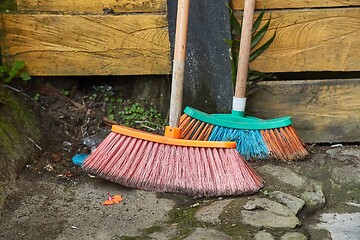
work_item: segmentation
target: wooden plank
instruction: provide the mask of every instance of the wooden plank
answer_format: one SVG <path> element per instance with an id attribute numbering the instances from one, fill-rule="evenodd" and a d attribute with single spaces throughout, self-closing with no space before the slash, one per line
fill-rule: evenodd
<path id="1" fill-rule="evenodd" d="M 266 119 L 287 115 L 293 117 L 293 125 L 305 142 L 311 143 L 330 142 L 360 142 L 360 102 L 359 98 L 360 86 L 360 79 L 342 79 L 340 80 L 336 79 L 334 80 L 315 80 L 293 81 L 276 81 L 262 82 L 259 84 L 265 88 L 260 90 L 249 97 L 247 109 L 251 115 L 260 117 Z"/>
<path id="2" fill-rule="evenodd" d="M 256 60 L 251 63 L 251 68 L 264 72 L 293 72 L 316 71 L 360 71 L 360 63 L 359 59 L 360 53 L 360 8 L 346 8 L 344 9 L 327 9 L 305 10 L 277 11 L 271 12 L 271 23 L 267 34 L 262 42 L 263 43 L 271 37 L 276 29 L 277 36 L 266 52 L 259 56 Z M 269 13 L 264 17 L 265 21 L 269 18 Z"/>
<path id="3" fill-rule="evenodd" d="M 267 9 L 283 9 L 306 8 L 314 8 L 335 7 L 343 7 L 356 6 L 360 6 L 360 0 L 310 0 L 312 1 L 306 0 L 256 0 L 256 9 L 262 9 L 265 5 Z M 231 0 L 231 6 L 233 10 L 243 10 L 244 0 Z"/>
<path id="4" fill-rule="evenodd" d="M 170 48 L 166 15 L 152 15 L 148 14 L 126 15 L 65 15 L 43 14 L 39 15 L 33 14 L 2 14 L 1 19 L 4 36 L 1 40 L 3 58 L 6 63 L 21 59 L 26 63 L 30 75 L 39 76 L 84 75 L 132 75 L 155 74 L 169 74 L 171 70 Z"/>
<path id="5" fill-rule="evenodd" d="M 75 0 L 41 0 L 43 1 L 35 0 L 17 0 L 18 10 L 21 11 L 48 11 L 55 12 L 53 11 L 70 12 L 79 12 L 83 13 L 87 12 L 96 13 L 102 13 L 104 8 L 113 9 L 116 13 L 127 12 L 166 12 L 166 0 L 103 0 Z"/>

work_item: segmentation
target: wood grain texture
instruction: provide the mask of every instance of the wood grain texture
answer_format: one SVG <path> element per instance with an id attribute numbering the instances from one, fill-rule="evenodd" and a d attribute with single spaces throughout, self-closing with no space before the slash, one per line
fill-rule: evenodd
<path id="1" fill-rule="evenodd" d="M 356 6 L 360 6 L 360 0 L 256 0 L 256 9 L 262 9 L 266 4 L 266 9 L 282 9 L 303 8 L 313 8 L 336 7 L 343 7 Z M 243 10 L 244 4 L 244 0 L 231 0 L 231 5 L 233 10 Z"/>
<path id="2" fill-rule="evenodd" d="M 292 81 L 272 81 L 259 83 L 263 88 L 249 97 L 247 108 L 249 114 L 266 119 L 287 115 L 293 117 L 293 125 L 305 142 L 311 143 L 330 142 L 360 142 L 360 101 L 359 97 L 360 87 L 360 79 L 334 79 L 332 80 L 314 80 Z"/>
<path id="3" fill-rule="evenodd" d="M 18 10 L 21 11 L 44 11 L 79 12 L 102 13 L 104 8 L 108 8 L 113 9 L 116 13 L 127 12 L 166 12 L 166 0 L 103 0 L 61 0 L 17 0 Z"/>
<path id="4" fill-rule="evenodd" d="M 108 15 L 65 15 L 43 14 L 39 15 L 33 14 L 2 14 L 1 21 L 4 34 L 1 40 L 3 58 L 6 63 L 21 59 L 26 63 L 30 75 L 37 76 L 91 75 L 132 75 L 155 74 L 169 74 L 171 70 L 170 50 L 166 15 L 153 15 L 145 14 L 112 16 Z"/>
<path id="5" fill-rule="evenodd" d="M 264 72 L 294 72 L 317 71 L 359 71 L 360 69 L 360 8 L 346 8 L 342 9 L 327 9 L 305 10 L 277 11 L 271 12 L 271 23 L 267 34 L 260 44 L 268 40 L 273 34 L 276 28 L 277 35 L 274 41 L 267 50 L 251 63 L 251 68 Z M 269 13 L 264 17 L 264 21 L 269 18 Z"/>

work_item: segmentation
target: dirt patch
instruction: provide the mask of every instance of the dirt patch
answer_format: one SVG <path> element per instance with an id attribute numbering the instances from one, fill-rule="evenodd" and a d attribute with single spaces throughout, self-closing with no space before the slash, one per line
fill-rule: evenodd
<path id="1" fill-rule="evenodd" d="M 23 93 L 27 95 L 27 101 L 35 102 L 43 118 L 47 123 L 44 133 L 47 137 L 50 144 L 46 147 L 40 157 L 33 159 L 29 162 L 28 166 L 32 171 L 45 173 L 55 176 L 62 174 L 70 176 L 80 174 L 73 166 L 71 159 L 75 154 L 83 153 L 88 154 L 109 134 L 112 124 L 118 123 L 130 126 L 144 131 L 148 131 L 156 133 L 162 133 L 165 122 L 159 113 L 154 109 L 145 109 L 140 105 L 129 100 L 131 96 L 131 86 L 121 81 L 117 83 L 112 81 L 110 85 L 105 82 L 84 83 L 80 84 L 76 81 L 73 83 L 58 83 L 53 86 L 46 81 L 38 81 L 30 86 L 26 86 L 22 89 Z"/>
<path id="2" fill-rule="evenodd" d="M 8 196 L 4 209 L 0 214 L 1 219 L 7 219 L 7 221 L 1 221 L 0 226 L 2 230 L 0 234 L 0 239 L 112 239 L 116 237 L 141 235 L 141 231 L 152 226 L 158 222 L 167 220 L 167 212 L 173 208 L 174 201 L 163 198 L 158 198 L 156 194 L 123 187 L 100 179 L 81 177 L 73 177 L 66 180 L 59 177 L 48 177 L 40 173 L 35 174 L 27 168 L 23 173 L 18 181 L 18 190 L 12 194 Z M 119 204 L 108 206 L 101 205 L 107 199 L 107 192 L 114 194 L 122 194 L 124 200 Z"/>
<path id="3" fill-rule="evenodd" d="M 118 239 L 123 236 L 140 236 L 142 230 L 153 226 L 157 222 L 166 220 L 167 212 L 171 210 L 175 203 L 171 198 L 172 194 L 160 198 L 154 193 L 145 192 L 126 188 L 95 177 L 83 171 L 80 167 L 73 164 L 71 160 L 73 156 L 79 153 L 89 154 L 110 132 L 111 125 L 123 120 L 109 117 L 117 106 L 124 108 L 135 105 L 125 99 L 129 98 L 128 88 L 120 84 L 110 86 L 103 83 L 97 84 L 71 84 L 54 86 L 45 81 L 36 81 L 30 86 L 16 83 L 8 88 L 25 101 L 31 104 L 44 123 L 42 131 L 47 140 L 40 155 L 31 158 L 22 171 L 8 195 L 3 197 L 3 207 L 0 213 L 0 218 L 8 221 L 1 221 L 0 226 L 1 230 L 0 239 Z M 107 198 L 107 192 L 123 195 L 124 199 L 120 204 L 108 207 L 101 205 Z M 162 127 L 141 123 L 137 128 L 160 133 Z M 129 114 L 139 115 L 137 109 L 129 109 Z M 141 113 L 148 114 L 147 109 L 139 109 Z M 154 110 L 146 117 L 155 117 Z M 136 125 L 134 117 L 130 123 Z"/>

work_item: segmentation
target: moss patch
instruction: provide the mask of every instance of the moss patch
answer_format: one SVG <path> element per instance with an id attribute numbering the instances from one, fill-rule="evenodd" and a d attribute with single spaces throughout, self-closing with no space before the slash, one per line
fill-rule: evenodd
<path id="1" fill-rule="evenodd" d="M 223 212 L 220 216 L 221 222 L 223 224 L 217 225 L 217 227 L 216 228 L 226 233 L 231 236 L 235 237 L 240 236 L 244 238 L 245 239 L 252 239 L 255 233 L 259 231 L 261 229 L 255 227 L 242 224 L 241 223 L 241 215 L 240 213 L 243 208 L 242 206 L 248 201 L 248 197 L 239 197 L 235 199 L 227 206 L 226 207 Z"/>
<path id="2" fill-rule="evenodd" d="M 15 126 L 15 123 L 18 130 L 22 130 L 26 131 L 30 135 L 36 138 L 39 138 L 41 134 L 39 128 L 33 127 L 38 123 L 33 112 L 27 108 L 27 106 L 17 98 L 11 94 L 7 92 L 5 101 L 6 109 L 5 109 L 8 113 L 11 118 L 7 119 L 11 124 Z"/>
<path id="3" fill-rule="evenodd" d="M 3 154 L 13 154 L 15 149 L 15 146 L 12 144 L 15 142 L 21 142 L 21 140 L 18 132 L 15 127 L 10 124 L 5 122 L 0 119 L 0 141 L 2 148 L 0 151 L 1 153 L 3 150 Z"/>
<path id="4" fill-rule="evenodd" d="M 2 181 L 13 180 L 18 171 L 25 166 L 31 156 L 38 151 L 33 142 L 28 139 L 30 139 L 40 144 L 42 137 L 39 122 L 35 115 L 21 99 L 21 98 L 9 90 L 2 87 L 0 87 L 0 165 L 0 177 Z"/>
<path id="5" fill-rule="evenodd" d="M 1 117 L 0 118 L 0 143 L 7 154 L 15 154 L 14 150 L 15 150 L 17 145 L 20 146 L 26 146 L 25 135 L 30 136 L 36 140 L 40 139 L 41 135 L 40 129 L 35 126 L 39 124 L 35 118 L 34 113 L 27 109 L 25 105 L 21 101 L 15 97 L 9 92 L 4 89 L 0 89 L 0 93 L 1 97 L 2 105 L 0 108 Z"/>
<path id="6" fill-rule="evenodd" d="M 1 210 L 5 202 L 7 195 L 5 187 L 0 184 L 0 208 Z"/>
<path id="7" fill-rule="evenodd" d="M 189 206 L 182 206 L 184 207 L 179 207 L 172 210 L 169 214 L 170 219 L 170 223 L 177 224 L 177 227 L 178 231 L 177 236 L 173 237 L 172 240 L 182 239 L 189 235 L 192 231 L 194 231 L 196 227 L 200 226 L 200 223 L 196 220 L 195 215 L 197 208 L 192 208 Z"/>
<path id="8" fill-rule="evenodd" d="M 153 226 L 152 226 L 143 230 L 143 232 L 142 230 L 143 234 L 149 235 L 156 232 L 160 232 L 164 229 L 160 226 L 155 225 Z"/>
<path id="9" fill-rule="evenodd" d="M 116 237 L 112 237 L 111 239 L 116 240 L 148 240 L 151 238 L 139 236 L 134 237 L 128 236 L 123 236 L 119 237 L 115 236 Z"/>

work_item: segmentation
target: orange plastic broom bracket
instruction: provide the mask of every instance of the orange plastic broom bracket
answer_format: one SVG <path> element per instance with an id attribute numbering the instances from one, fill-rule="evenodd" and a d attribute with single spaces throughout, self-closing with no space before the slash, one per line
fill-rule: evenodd
<path id="1" fill-rule="evenodd" d="M 112 125 L 112 132 L 144 140 L 149 141 L 155 142 L 163 144 L 173 145 L 189 147 L 193 147 L 216 148 L 236 148 L 236 142 L 226 142 L 206 141 L 188 140 L 173 138 L 166 136 L 162 136 L 150 133 L 146 133 L 142 131 L 123 126 L 117 125 Z M 168 131 L 171 131 L 170 136 L 175 136 L 181 133 L 175 128 L 169 128 Z"/>
<path id="2" fill-rule="evenodd" d="M 165 130 L 164 136 L 169 138 L 180 139 L 181 133 L 181 129 L 179 128 L 167 126 L 166 125 Z"/>

